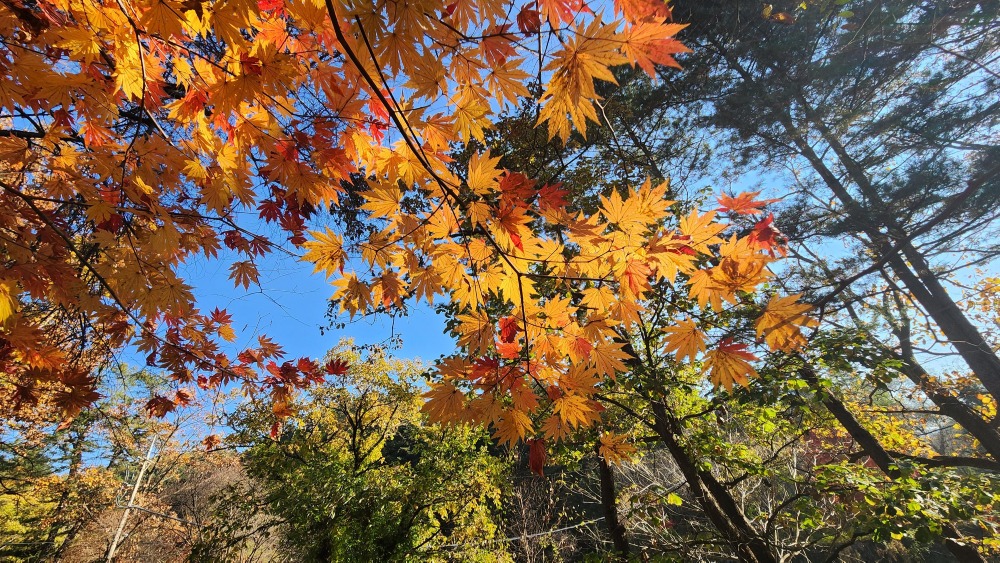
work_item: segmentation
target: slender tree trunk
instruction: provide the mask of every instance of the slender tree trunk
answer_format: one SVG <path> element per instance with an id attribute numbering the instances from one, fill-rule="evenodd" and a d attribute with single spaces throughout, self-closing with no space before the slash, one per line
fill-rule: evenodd
<path id="1" fill-rule="evenodd" d="M 740 560 L 749 563 L 778 563 L 778 559 L 762 536 L 755 531 L 730 493 L 708 470 L 701 469 L 678 440 L 681 429 L 662 403 L 654 402 L 655 426 L 657 433 L 678 466 L 695 498 L 708 518 L 728 543 Z"/>
<path id="2" fill-rule="evenodd" d="M 941 329 L 978 378 L 994 397 L 1000 401 L 1000 359 L 933 273 L 925 256 L 913 245 L 911 237 L 893 218 L 887 217 L 885 226 L 893 238 L 889 238 L 869 226 L 867 234 L 878 246 L 880 250 L 889 252 L 889 264 L 929 315 Z M 886 207 L 864 168 L 854 159 L 821 119 L 805 98 L 799 95 L 798 102 L 808 120 L 835 154 L 853 182 L 858 186 L 865 198 L 878 208 Z M 840 182 L 830 183 L 828 175 L 823 178 L 858 224 L 870 224 L 871 216 L 859 207 Z M 890 244 L 894 238 L 898 243 L 898 251 Z M 909 264 L 902 260 L 896 252 L 901 253 Z"/>
<path id="3" fill-rule="evenodd" d="M 921 367 L 914 354 L 911 336 L 910 320 L 905 314 L 900 296 L 894 296 L 900 315 L 899 324 L 892 329 L 900 343 L 900 349 L 898 353 L 894 350 L 888 350 L 902 361 L 901 371 L 937 406 L 942 414 L 953 419 L 981 443 L 983 448 L 995 459 L 1000 461 L 1000 432 L 971 408 L 934 381 Z"/>
<path id="4" fill-rule="evenodd" d="M 896 224 L 879 225 L 863 208 L 802 135 L 787 109 L 774 102 L 747 69 L 727 51 L 726 47 L 713 40 L 712 45 L 746 84 L 754 86 L 780 123 L 791 141 L 841 203 L 857 229 L 868 237 L 878 255 L 883 257 L 908 290 L 938 326 L 976 376 L 995 399 L 1000 400 L 1000 359 L 932 272 L 926 259 L 912 243 L 908 234 Z M 834 134 L 830 131 L 803 97 L 799 96 L 798 101 L 808 121 L 820 134 L 844 167 L 851 179 L 876 208 L 885 208 L 863 167 L 853 159 Z M 880 232 L 879 226 L 886 227 L 887 233 Z M 898 248 L 891 245 L 894 238 L 898 243 Z"/>
<path id="5" fill-rule="evenodd" d="M 630 547 L 625 526 L 620 521 L 618 516 L 616 491 L 612 467 L 599 453 L 600 441 L 594 448 L 598 453 L 598 472 L 601 494 L 601 501 L 606 525 L 616 551 L 621 561 L 629 561 Z"/>

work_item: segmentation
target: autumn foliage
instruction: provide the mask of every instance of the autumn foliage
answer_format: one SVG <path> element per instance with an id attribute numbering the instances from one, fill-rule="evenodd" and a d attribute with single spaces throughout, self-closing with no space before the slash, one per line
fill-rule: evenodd
<path id="1" fill-rule="evenodd" d="M 245 289 L 258 283 L 257 262 L 266 254 L 288 246 L 332 280 L 340 310 L 352 316 L 416 301 L 453 303 L 459 352 L 439 362 L 425 408 L 433 420 L 488 423 L 503 442 L 556 438 L 600 420 L 599 386 L 629 368 L 629 345 L 617 329 L 642 322 L 644 302 L 653 292 L 668 292 L 678 304 L 677 323 L 663 334 L 662 347 L 679 361 L 699 361 L 712 384 L 729 389 L 754 377 L 752 343 L 715 330 L 712 316 L 736 305 L 751 304 L 782 247 L 769 217 L 743 237 L 725 219 L 761 213 L 754 193 L 722 198 L 720 212 L 686 209 L 669 200 L 669 184 L 609 188 L 594 213 L 569 207 L 562 187 L 501 166 L 502 156 L 478 149 L 460 166 L 449 155 L 458 144 L 475 148 L 502 109 L 532 96 L 528 80 L 541 78 L 537 126 L 563 141 L 599 123 L 597 83 L 615 81 L 611 68 L 630 63 L 655 78 L 655 65 L 677 66 L 674 55 L 685 51 L 666 5 L 649 0 L 621 1 L 601 12 L 581 1 L 507 1 L 200 0 L 3 0 L 0 10 L 0 207 L 0 247 L 5 267 L 0 277 L 0 359 L 7 417 L 39 401 L 52 401 L 70 418 L 97 398 L 95 372 L 126 344 L 136 347 L 180 385 L 207 389 L 235 383 L 272 397 L 275 415 L 283 416 L 290 393 L 345 369 L 305 359 L 285 361 L 279 343 L 267 337 L 235 355 L 224 351 L 236 335 L 227 311 L 200 309 L 178 268 L 196 256 L 230 260 L 230 278 Z M 775 297 L 761 307 L 756 329 L 760 342 L 772 350 L 791 350 L 804 343 L 799 327 L 812 324 L 794 297 Z M 331 229 L 309 232 L 309 220 L 326 207 L 336 209 L 359 177 L 364 184 L 362 209 L 373 229 L 354 241 Z M 188 391 L 150 401 L 149 410 L 161 415 L 193 399 Z M 601 447 L 610 460 L 627 455 L 630 447 L 609 435 Z M 286 241 L 258 235 L 261 224 L 277 225 Z M 544 458 L 543 442 L 534 441 L 533 460 Z"/>

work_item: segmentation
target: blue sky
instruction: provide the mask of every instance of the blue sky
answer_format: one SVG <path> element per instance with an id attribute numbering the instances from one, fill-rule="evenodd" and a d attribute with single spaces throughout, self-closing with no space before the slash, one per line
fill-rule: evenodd
<path id="1" fill-rule="evenodd" d="M 402 338 L 402 348 L 394 352 L 398 357 L 432 360 L 454 349 L 454 340 L 445 333 L 444 319 L 425 304 L 412 307 L 408 316 L 393 320 L 383 315 L 375 318 L 358 316 L 344 328 L 321 331 L 320 327 L 331 324 L 326 317 L 327 303 L 334 290 L 321 273 L 312 274 L 312 265 L 278 250 L 259 261 L 260 287 L 234 288 L 229 276 L 230 257 L 220 255 L 219 259 L 196 258 L 181 268 L 182 276 L 194 287 L 199 306 L 204 311 L 217 307 L 227 310 L 234 318 L 233 326 L 237 334 L 236 351 L 252 345 L 259 334 L 266 334 L 285 348 L 287 358 L 307 357 L 318 358 L 344 338 L 353 338 L 357 344 L 374 344 L 386 341 L 394 335 Z M 341 320 L 350 321 L 345 314 Z"/>

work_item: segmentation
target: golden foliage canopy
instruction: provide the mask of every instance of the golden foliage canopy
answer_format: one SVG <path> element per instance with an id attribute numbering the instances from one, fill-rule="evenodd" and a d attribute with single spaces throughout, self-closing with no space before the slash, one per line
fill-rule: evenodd
<path id="1" fill-rule="evenodd" d="M 665 183 L 609 192 L 595 214 L 568 211 L 562 190 L 500 166 L 500 154 L 476 153 L 465 167 L 456 167 L 448 153 L 455 145 L 481 139 L 503 107 L 531 94 L 527 80 L 541 76 L 539 125 L 563 141 L 598 121 L 596 81 L 614 82 L 612 67 L 630 63 L 653 75 L 654 65 L 676 65 L 672 55 L 687 50 L 673 37 L 683 26 L 670 22 L 669 8 L 656 2 L 617 2 L 611 13 L 595 13 L 581 0 L 363 0 L 3 0 L 0 4 L 0 221 L 0 365 L 8 415 L 38 400 L 40 389 L 57 389 L 57 401 L 70 416 L 95 398 L 93 370 L 123 346 L 134 345 L 179 383 L 211 388 L 234 382 L 272 396 L 279 416 L 291 392 L 341 370 L 306 359 L 281 363 L 281 347 L 266 336 L 238 354 L 226 354 L 223 343 L 236 337 L 228 312 L 200 310 L 178 268 L 195 256 L 231 256 L 230 278 L 245 289 L 259 283 L 258 260 L 288 244 L 332 280 L 340 307 L 351 315 L 399 307 L 409 300 L 447 300 L 455 306 L 460 353 L 439 363 L 426 408 L 434 419 L 490 423 L 505 442 L 541 434 L 553 438 L 599 419 L 602 408 L 594 396 L 602 381 L 628 369 L 629 355 L 615 328 L 641 322 L 644 299 L 664 283 L 693 302 L 664 340 L 664 351 L 691 360 L 705 352 L 713 380 L 727 387 L 752 375 L 746 352 L 709 335 L 698 314 L 735 303 L 768 279 L 774 238 L 722 236 L 726 226 L 714 212 L 674 216 Z M 322 208 L 339 206 L 346 187 L 360 178 L 367 186 L 361 207 L 374 227 L 361 241 L 349 241 L 333 230 L 308 232 L 307 222 Z M 778 349 L 798 346 L 804 307 L 786 300 L 773 301 L 757 326 L 766 343 Z M 255 227 L 276 224 L 288 241 L 263 237 Z M 751 197 L 729 207 L 734 213 L 758 211 Z M 182 398 L 160 398 L 155 411 L 169 412 Z M 605 443 L 611 459 L 627 448 Z"/>

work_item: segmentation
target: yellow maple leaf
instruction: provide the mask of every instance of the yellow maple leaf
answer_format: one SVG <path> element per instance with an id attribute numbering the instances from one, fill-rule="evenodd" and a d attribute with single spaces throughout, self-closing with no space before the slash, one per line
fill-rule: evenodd
<path id="1" fill-rule="evenodd" d="M 600 455 L 609 463 L 615 465 L 619 465 L 624 461 L 628 461 L 632 459 L 637 452 L 636 448 L 627 442 L 626 436 L 608 432 L 601 435 L 599 451 Z"/>
<path id="2" fill-rule="evenodd" d="M 561 422 L 565 425 L 572 428 L 577 428 L 588 423 L 592 409 L 586 397 L 574 394 L 566 394 L 553 401 L 553 413 L 558 416 Z"/>
<path id="3" fill-rule="evenodd" d="M 461 314 L 457 316 L 460 323 L 456 329 L 459 335 L 458 345 L 467 349 L 473 354 L 484 354 L 494 344 L 495 336 L 494 325 L 485 311 L 478 309 L 468 314 Z"/>
<path id="4" fill-rule="evenodd" d="M 688 237 L 687 245 L 698 253 L 706 254 L 711 252 L 709 246 L 722 243 L 723 239 L 716 236 L 724 230 L 726 225 L 715 222 L 716 212 L 711 211 L 699 216 L 697 210 L 693 210 L 690 214 L 681 218 L 679 222 L 679 229 L 682 235 Z"/>
<path id="5" fill-rule="evenodd" d="M 394 182 L 380 183 L 370 190 L 363 192 L 366 202 L 361 208 L 370 211 L 374 217 L 391 217 L 399 213 L 400 206 L 400 202 L 402 195 L 398 185 Z"/>
<path id="6" fill-rule="evenodd" d="M 307 252 L 301 259 L 314 264 L 314 273 L 322 271 L 327 278 L 337 273 L 342 273 L 347 255 L 343 247 L 343 238 L 326 227 L 325 232 L 313 231 L 309 233 L 315 239 L 307 242 L 303 245 Z"/>
<path id="7" fill-rule="evenodd" d="M 335 280 L 333 284 L 337 289 L 332 298 L 340 301 L 340 312 L 348 311 L 352 319 L 358 311 L 367 312 L 373 305 L 371 290 L 367 284 L 357 278 L 355 274 L 351 272 Z"/>
<path id="8" fill-rule="evenodd" d="M 451 99 L 451 103 L 454 107 L 454 130 L 460 139 L 467 142 L 472 139 L 483 141 L 486 129 L 490 127 L 489 112 L 488 105 L 481 96 L 478 96 L 472 88 L 462 88 L 457 95 Z"/>
<path id="9" fill-rule="evenodd" d="M 755 327 L 758 338 L 763 337 L 765 343 L 773 350 L 778 350 L 787 352 L 800 348 L 806 344 L 806 340 L 799 327 L 813 327 L 818 325 L 818 321 L 806 315 L 812 306 L 798 302 L 800 294 L 782 297 L 772 296 L 767 305 L 764 312 L 756 322 Z"/>
<path id="10" fill-rule="evenodd" d="M 443 423 L 452 422 L 460 418 L 465 405 L 465 395 L 450 382 L 446 381 L 432 386 L 430 390 L 422 395 L 426 401 L 420 409 L 427 414 L 431 423 Z"/>
<path id="11" fill-rule="evenodd" d="M 628 371 L 628 367 L 622 362 L 632 357 L 621 349 L 625 344 L 611 341 L 604 341 L 596 344 L 591 352 L 590 361 L 597 373 L 607 377 L 615 377 L 617 373 Z"/>
<path id="12" fill-rule="evenodd" d="M 488 195 L 491 191 L 495 191 L 498 184 L 499 171 L 496 167 L 499 163 L 501 157 L 491 157 L 489 150 L 482 153 L 474 153 L 469 160 L 467 182 L 469 189 L 481 196 Z"/>
<path id="13" fill-rule="evenodd" d="M 620 52 L 621 43 L 616 37 L 614 27 L 605 24 L 598 18 L 594 18 L 587 27 L 581 24 L 576 25 L 574 32 L 564 44 L 564 48 L 554 53 L 553 58 L 543 69 L 554 73 L 542 98 L 543 106 L 539 114 L 538 125 L 548 122 L 549 138 L 557 136 L 564 140 L 568 139 L 570 131 L 570 121 L 585 137 L 587 120 L 598 121 L 593 102 L 600 99 L 595 90 L 594 79 L 617 83 L 609 67 L 629 62 Z"/>
<path id="14" fill-rule="evenodd" d="M 512 446 L 527 436 L 533 429 L 533 424 L 530 418 L 523 412 L 519 410 L 504 410 L 497 421 L 494 423 L 495 431 L 494 435 L 502 444 L 506 444 Z"/>
<path id="15" fill-rule="evenodd" d="M 623 53 L 633 61 L 633 66 L 637 65 L 644 70 L 651 79 L 656 79 L 655 65 L 662 65 L 681 68 L 672 55 L 691 51 L 673 37 L 687 25 L 685 24 L 665 24 L 657 19 L 628 26 L 621 34 L 623 42 Z"/>
<path id="16" fill-rule="evenodd" d="M 0 280 L 0 327 L 4 324 L 8 318 L 12 316 L 16 310 L 18 304 L 14 294 L 16 288 L 13 283 L 6 280 Z"/>
<path id="17" fill-rule="evenodd" d="M 693 361 L 699 353 L 706 351 L 705 335 L 692 319 L 678 321 L 674 326 L 662 328 L 667 335 L 664 351 L 675 354 L 678 361 L 686 358 Z"/>
<path id="18" fill-rule="evenodd" d="M 613 190 L 609 198 L 600 197 L 601 207 L 601 212 L 608 222 L 615 225 L 624 232 L 628 233 L 645 228 L 646 218 L 641 212 L 637 198 L 630 197 L 623 200 L 617 190 Z"/>

